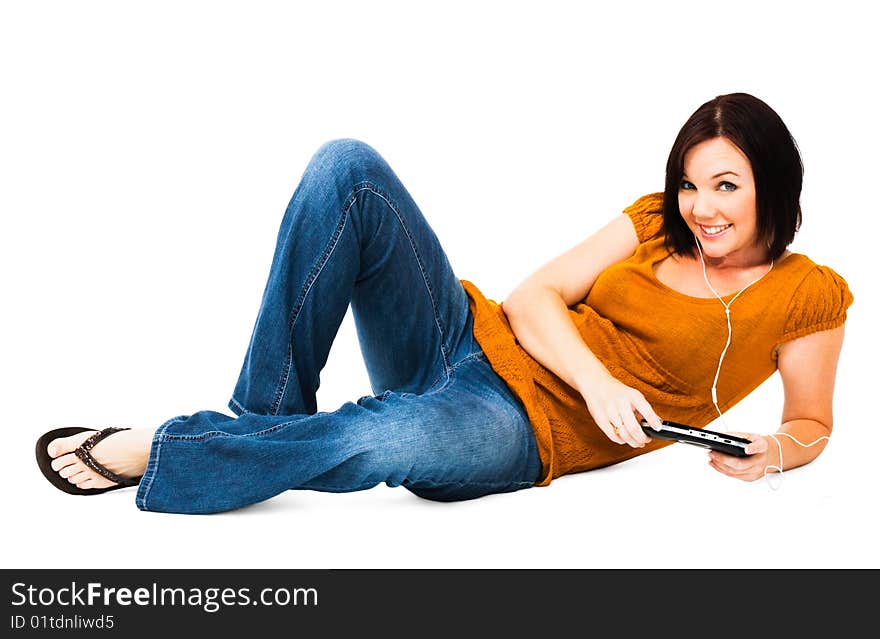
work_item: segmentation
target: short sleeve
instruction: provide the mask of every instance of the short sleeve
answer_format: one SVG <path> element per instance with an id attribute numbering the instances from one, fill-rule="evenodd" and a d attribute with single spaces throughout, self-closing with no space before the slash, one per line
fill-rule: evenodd
<path id="1" fill-rule="evenodd" d="M 636 231 L 640 244 L 659 235 L 663 224 L 663 192 L 657 192 L 642 196 L 629 206 L 624 209 L 623 213 L 629 216 Z"/>
<path id="2" fill-rule="evenodd" d="M 792 340 L 816 332 L 836 328 L 845 322 L 848 308 L 854 299 L 846 280 L 829 267 L 818 265 L 807 273 L 791 299 L 786 315 L 784 331 L 779 343 Z"/>

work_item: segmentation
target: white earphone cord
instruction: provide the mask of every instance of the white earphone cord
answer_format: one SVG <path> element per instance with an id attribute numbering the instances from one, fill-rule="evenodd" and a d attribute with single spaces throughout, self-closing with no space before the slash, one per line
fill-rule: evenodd
<path id="1" fill-rule="evenodd" d="M 732 340 L 732 328 L 730 312 L 730 305 L 748 288 L 769 273 L 775 264 L 772 259 L 769 267 L 764 273 L 741 289 L 727 304 L 709 282 L 706 266 L 699 241 L 695 234 L 694 238 L 701 260 L 704 279 L 708 287 L 725 308 L 727 327 L 728 331 L 727 340 L 720 357 L 711 389 L 711 394 L 713 403 L 724 427 L 725 431 L 730 431 L 717 402 L 717 385 L 723 360 Z M 830 440 L 828 436 L 822 436 L 809 443 L 803 443 L 792 435 L 786 432 L 779 431 L 769 435 L 777 444 L 779 455 L 779 465 L 766 465 L 762 474 L 772 489 L 777 489 L 781 483 L 783 472 L 783 458 L 782 447 L 777 435 L 784 435 L 802 447 L 810 447 L 824 440 Z M 780 475 L 779 481 L 775 487 L 770 482 L 768 472 L 775 469 Z"/>

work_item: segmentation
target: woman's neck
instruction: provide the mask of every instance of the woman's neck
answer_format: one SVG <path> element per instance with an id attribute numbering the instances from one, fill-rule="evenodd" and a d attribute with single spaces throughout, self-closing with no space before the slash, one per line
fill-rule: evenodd
<path id="1" fill-rule="evenodd" d="M 728 273 L 745 270 L 756 269 L 762 267 L 770 267 L 771 259 L 767 248 L 754 247 L 744 251 L 737 251 L 731 254 L 716 257 L 708 255 L 703 250 L 702 257 L 708 270 L 720 273 Z M 700 260 L 699 248 L 694 253 L 693 259 Z"/>

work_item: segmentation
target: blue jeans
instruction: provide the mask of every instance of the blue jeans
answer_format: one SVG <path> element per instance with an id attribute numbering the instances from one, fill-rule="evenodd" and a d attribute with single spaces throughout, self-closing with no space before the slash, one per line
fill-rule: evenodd
<path id="1" fill-rule="evenodd" d="M 473 336 L 473 320 L 467 297 L 432 229 L 391 168 L 373 148 L 358 140 L 342 139 L 325 143 L 313 156 L 282 218 L 270 272 L 245 358 L 229 406 L 236 417 L 208 410 L 169 419 L 155 432 L 148 465 L 137 491 L 136 505 L 143 510 L 183 513 L 206 513 L 229 510 L 268 499 L 291 488 L 343 492 L 367 489 L 383 482 L 390 486 L 402 485 L 420 497 L 441 501 L 464 500 L 533 486 L 541 469 L 535 441 L 525 409 L 490 365 Z M 321 370 L 350 303 L 373 393 L 330 412 L 317 412 L 316 395 Z"/>

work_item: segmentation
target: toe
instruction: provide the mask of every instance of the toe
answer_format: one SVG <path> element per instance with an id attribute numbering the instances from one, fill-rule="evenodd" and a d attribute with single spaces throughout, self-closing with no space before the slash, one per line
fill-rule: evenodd
<path id="1" fill-rule="evenodd" d="M 59 439 L 52 440 L 47 447 L 47 451 L 50 457 L 57 458 L 58 456 L 71 451 L 72 449 L 65 448 L 65 440 L 68 438 L 57 438 Z"/>
<path id="2" fill-rule="evenodd" d="M 84 431 L 67 437 L 58 438 L 51 441 L 47 447 L 47 451 L 52 458 L 56 458 L 61 455 L 72 452 L 75 449 L 96 431 Z"/>
<path id="3" fill-rule="evenodd" d="M 115 485 L 114 483 L 102 477 L 98 477 L 90 473 L 86 477 L 82 478 L 77 477 L 76 486 L 83 489 L 98 489 L 110 487 Z"/>
<path id="4" fill-rule="evenodd" d="M 64 478 L 69 478 L 75 475 L 84 471 L 86 469 L 80 464 L 75 463 L 64 467 L 59 471 L 59 475 Z"/>
<path id="5" fill-rule="evenodd" d="M 78 488 L 84 489 L 97 488 L 97 481 L 94 477 L 89 477 L 81 482 L 76 484 Z"/>
<path id="6" fill-rule="evenodd" d="M 77 472 L 67 477 L 68 481 L 73 484 L 80 484 L 91 478 L 92 476 L 91 474 L 84 470 L 83 471 Z"/>
<path id="7" fill-rule="evenodd" d="M 78 462 L 78 458 L 74 453 L 69 453 L 56 458 L 50 463 L 52 470 L 59 471 L 64 468 Z"/>

